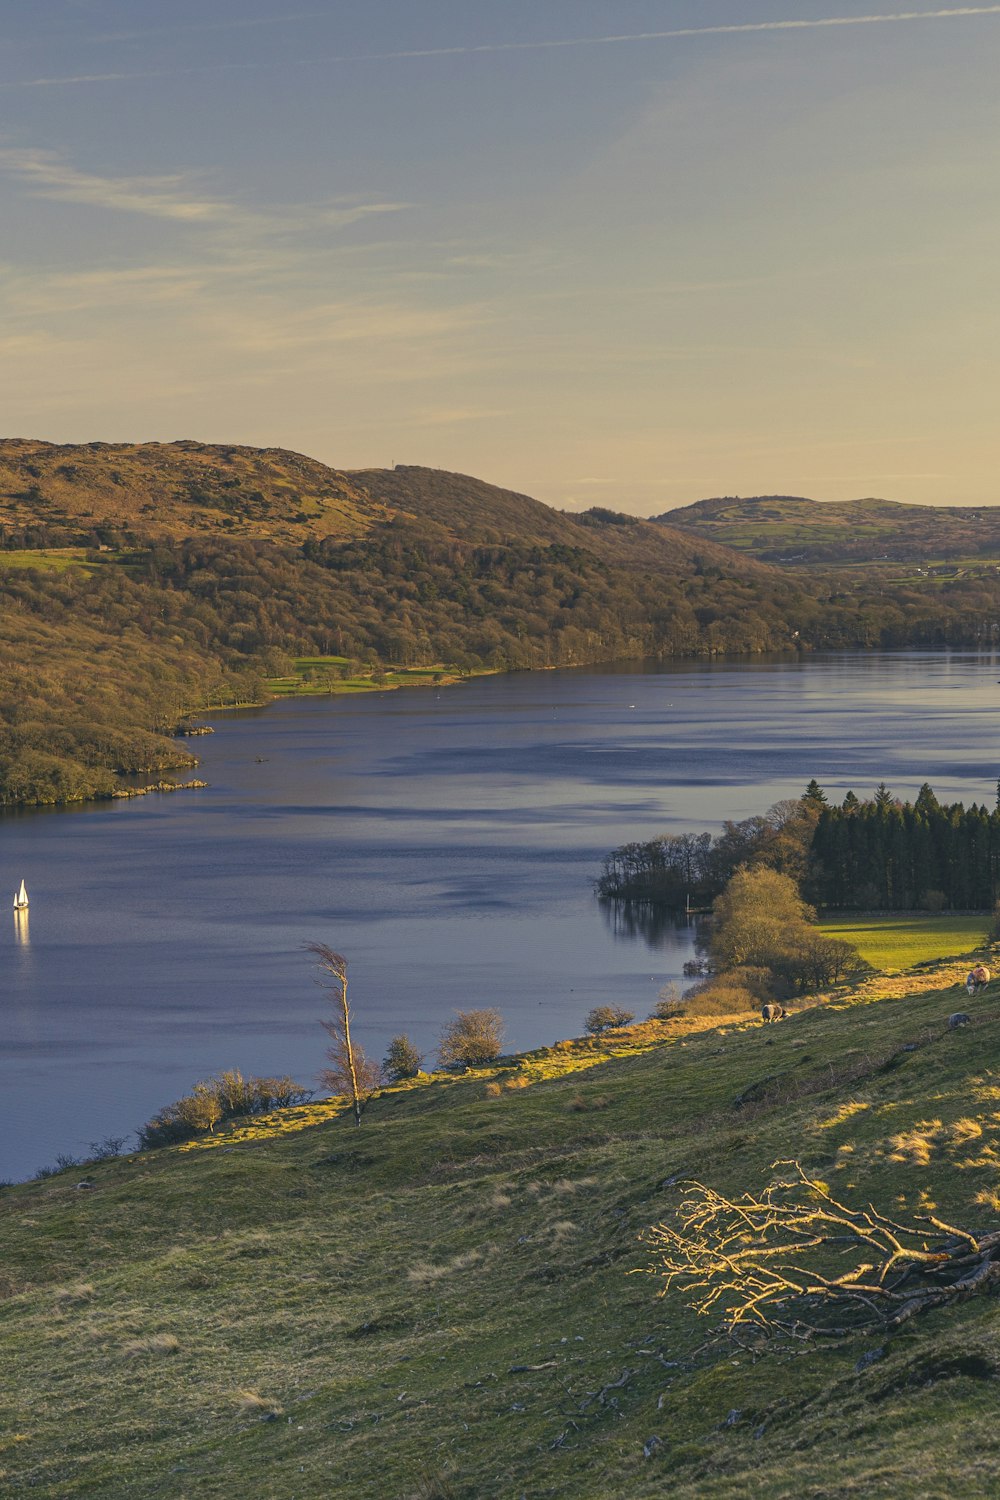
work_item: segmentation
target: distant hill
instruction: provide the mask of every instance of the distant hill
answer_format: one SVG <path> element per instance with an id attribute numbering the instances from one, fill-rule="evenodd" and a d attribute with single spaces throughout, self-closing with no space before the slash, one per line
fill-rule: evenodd
<path id="1" fill-rule="evenodd" d="M 597 507 L 581 514 L 560 512 L 537 500 L 466 475 L 422 467 L 397 465 L 394 469 L 351 471 L 348 477 L 389 511 L 408 513 L 444 526 L 454 537 L 480 545 L 510 544 L 559 545 L 580 548 L 612 565 L 673 570 L 708 565 L 758 579 L 766 575 L 744 556 L 737 556 L 717 539 L 693 537 L 685 530 L 671 526 L 668 518 L 658 518 L 660 524 Z"/>
<path id="2" fill-rule="evenodd" d="M 763 561 L 780 565 L 861 564 L 880 562 L 933 563 L 955 561 L 1000 561 L 1000 507 L 940 507 L 912 505 L 872 498 L 839 503 L 784 496 L 710 498 L 654 517 L 653 521 L 728 546 Z"/>

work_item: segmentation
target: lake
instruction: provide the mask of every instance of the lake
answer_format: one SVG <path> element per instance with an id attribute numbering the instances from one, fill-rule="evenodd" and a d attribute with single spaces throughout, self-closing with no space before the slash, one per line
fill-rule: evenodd
<path id="1" fill-rule="evenodd" d="M 513 1051 L 581 1033 L 586 1012 L 598 1003 L 618 1003 L 644 1016 L 691 952 L 690 930 L 668 924 L 649 934 L 624 929 L 593 899 L 591 884 L 608 849 L 658 832 L 713 827 L 799 793 L 813 775 L 838 800 L 849 787 L 866 796 L 880 780 L 908 797 L 927 779 L 943 799 L 993 803 L 1000 766 L 998 661 L 990 654 L 912 652 L 736 662 L 647 664 L 482 678 L 455 687 L 280 702 L 263 709 L 211 716 L 216 734 L 193 740 L 206 790 L 0 818 L 2 1012 L 0 1178 L 18 1178 L 108 1135 L 123 1135 L 216 1070 L 292 1075 L 310 1085 L 323 1063 L 323 1000 L 305 943 L 324 942 L 348 955 L 357 1036 L 376 1057 L 404 1029 L 427 1054 L 456 1008 L 499 1007 Z M 22 876 L 32 897 L 28 923 L 15 918 L 9 904 Z"/>

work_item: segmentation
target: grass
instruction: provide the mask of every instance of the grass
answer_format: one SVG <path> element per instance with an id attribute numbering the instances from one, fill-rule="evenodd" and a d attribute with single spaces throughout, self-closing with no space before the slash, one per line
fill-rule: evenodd
<path id="1" fill-rule="evenodd" d="M 82 548 L 48 548 L 28 550 L 0 550 L 0 568 L 32 568 L 40 571 L 61 572 L 74 568 L 89 574 L 97 564 L 87 559 L 86 550 Z"/>
<path id="2" fill-rule="evenodd" d="M 992 919 L 989 913 L 967 916 L 948 913 L 940 915 L 863 915 L 846 919 L 822 920 L 825 935 L 851 942 L 874 969 L 884 972 L 899 972 L 928 961 L 971 952 L 986 942 Z"/>
<path id="3" fill-rule="evenodd" d="M 900 1215 L 927 1211 L 978 1229 L 995 1224 L 1000 1166 L 1000 998 L 988 991 L 968 1028 L 948 1032 L 947 1014 L 968 1005 L 960 962 L 917 977 L 876 982 L 770 1027 L 742 1018 L 655 1023 L 526 1055 L 502 1067 L 425 1078 L 380 1094 L 356 1130 L 337 1100 L 276 1113 L 184 1148 L 122 1158 L 72 1172 L 3 1191 L 0 1208 L 6 1298 L 0 1309 L 0 1492 L 53 1497 L 315 1497 L 341 1490 L 363 1498 L 635 1500 L 892 1494 L 902 1500 L 981 1496 L 996 1491 L 1000 1465 L 994 1386 L 1000 1371 L 1000 1308 L 984 1298 L 932 1315 L 892 1340 L 859 1336 L 843 1344 L 756 1355 L 722 1342 L 679 1296 L 659 1299 L 640 1232 L 671 1213 L 686 1175 L 733 1192 L 768 1181 L 775 1161 L 795 1154 L 842 1197 Z M 734 1101 L 766 1080 L 751 1109 Z"/>
<path id="4" fill-rule="evenodd" d="M 314 656 L 296 658 L 294 674 L 270 678 L 265 682 L 269 692 L 278 697 L 328 695 L 384 690 L 408 686 L 431 686 L 450 685 L 465 676 L 484 674 L 462 672 L 446 665 L 387 669 L 379 674 L 367 669 L 348 676 L 340 675 L 348 665 L 348 659 L 341 656 Z"/>

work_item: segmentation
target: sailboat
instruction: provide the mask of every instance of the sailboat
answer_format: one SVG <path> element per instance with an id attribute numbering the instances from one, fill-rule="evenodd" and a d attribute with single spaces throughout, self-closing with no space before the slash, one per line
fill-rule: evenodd
<path id="1" fill-rule="evenodd" d="M 14 899 L 13 906 L 16 911 L 26 910 L 29 906 L 29 902 L 24 881 L 22 878 L 19 890 Z"/>

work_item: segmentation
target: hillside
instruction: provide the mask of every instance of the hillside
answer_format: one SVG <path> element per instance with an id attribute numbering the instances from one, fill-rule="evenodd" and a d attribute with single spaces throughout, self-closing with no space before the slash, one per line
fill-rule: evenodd
<path id="1" fill-rule="evenodd" d="M 289 451 L 181 441 L 171 443 L 58 445 L 34 440 L 0 439 L 0 533 L 43 532 L 56 545 L 88 539 L 106 540 L 106 532 L 173 539 L 213 533 L 298 544 L 307 536 L 354 538 L 386 519 L 386 509 L 344 475 L 317 461 Z"/>
<path id="2" fill-rule="evenodd" d="M 307 1105 L 188 1146 L 76 1168 L 0 1194 L 5 1300 L 0 1306 L 0 1475 L 5 1493 L 57 1497 L 312 1497 L 341 1491 L 373 1500 L 514 1500 L 523 1495 L 585 1500 L 823 1497 L 883 1493 L 907 1500 L 983 1497 L 1000 1486 L 1000 1446 L 995 1419 L 1000 1316 L 995 1297 L 981 1296 L 916 1317 L 895 1334 L 864 1328 L 839 1339 L 716 1338 L 718 1315 L 697 1316 L 679 1288 L 659 1299 L 653 1249 L 639 1235 L 674 1218 L 690 1177 L 730 1195 L 761 1190 L 793 1155 L 840 1199 L 908 1222 L 923 1213 L 980 1233 L 998 1229 L 999 1082 L 988 1060 L 1000 1054 L 1000 1003 L 994 989 L 976 1003 L 971 1025 L 949 1031 L 946 1016 L 973 1007 L 958 984 L 967 965 L 955 962 L 838 996 L 775 1027 L 746 1020 L 656 1023 L 606 1042 L 567 1043 L 490 1070 L 401 1087 L 376 1098 L 358 1131 L 335 1103 Z"/>
<path id="3" fill-rule="evenodd" d="M 756 573 L 748 559 L 738 560 L 722 545 L 698 542 L 683 532 L 612 512 L 595 511 L 581 517 L 564 514 L 538 501 L 468 476 L 413 466 L 343 472 L 292 451 L 184 441 L 170 443 L 57 445 L 33 440 L 0 439 L 0 537 L 37 544 L 40 533 L 51 546 L 95 545 L 128 537 L 138 543 L 209 536 L 300 546 L 307 541 L 352 542 L 401 515 L 437 524 L 453 538 L 481 545 L 509 544 L 582 547 L 607 562 L 648 567 L 689 565 L 698 559 L 733 570 Z"/>
<path id="4" fill-rule="evenodd" d="M 293 453 L 192 443 L 62 446 L 8 439 L 0 453 L 0 806 L 71 801 L 114 792 L 121 776 L 190 764 L 189 747 L 171 740 L 183 716 L 216 705 L 264 701 L 269 678 L 288 691 L 306 658 L 312 672 L 371 685 L 391 668 L 424 669 L 425 680 L 474 672 L 581 665 L 622 659 L 923 645 L 977 646 L 994 639 L 1000 607 L 1000 577 L 992 570 L 890 585 L 886 579 L 799 577 L 693 532 L 599 509 L 575 517 L 467 476 L 413 467 L 343 473 Z"/>
<path id="5" fill-rule="evenodd" d="M 636 517 L 599 508 L 579 514 L 563 513 L 527 496 L 499 488 L 469 476 L 413 466 L 398 465 L 392 470 L 352 471 L 350 477 L 387 508 L 437 523 L 458 539 L 484 545 L 509 543 L 570 547 L 583 550 L 610 565 L 647 570 L 718 569 L 725 574 L 765 580 L 769 573 L 716 540 L 694 537 L 663 519 L 659 525 Z"/>
<path id="6" fill-rule="evenodd" d="M 703 500 L 653 518 L 657 522 L 727 546 L 765 562 L 796 566 L 906 562 L 927 565 L 957 561 L 1000 562 L 1000 507 L 960 508 L 909 505 L 874 498 L 840 503 L 781 496 Z"/>

